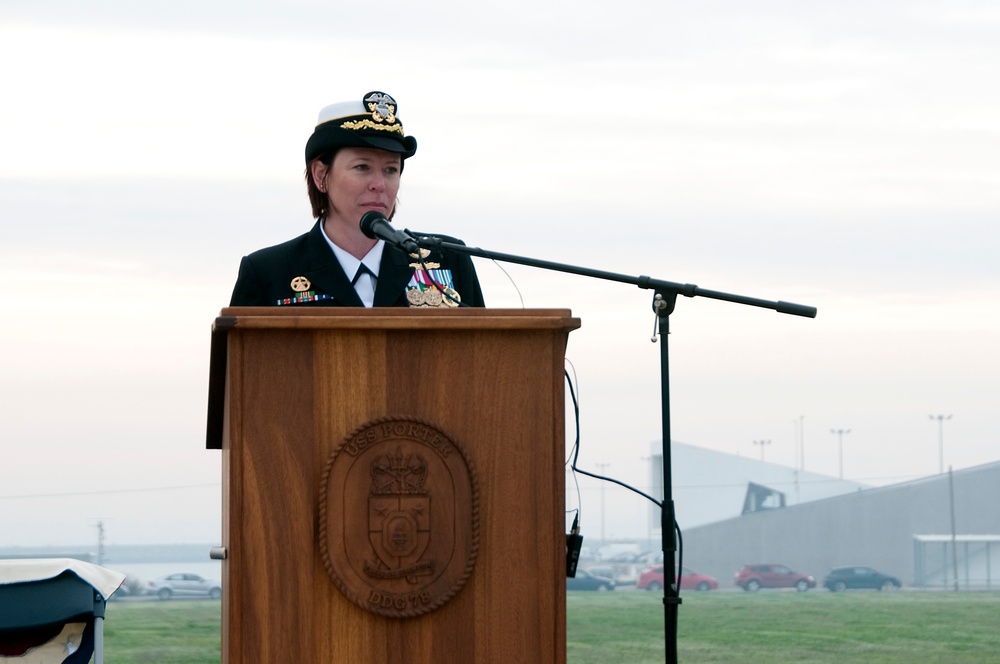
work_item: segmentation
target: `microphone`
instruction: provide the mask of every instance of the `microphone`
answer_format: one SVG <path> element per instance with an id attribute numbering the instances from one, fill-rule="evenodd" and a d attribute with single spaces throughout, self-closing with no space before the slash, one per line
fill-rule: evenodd
<path id="1" fill-rule="evenodd" d="M 360 221 L 360 228 L 364 235 L 373 239 L 381 239 L 390 244 L 400 248 L 411 254 L 419 254 L 419 246 L 416 240 L 406 232 L 397 230 L 391 225 L 385 215 L 375 210 L 371 210 L 363 215 Z"/>

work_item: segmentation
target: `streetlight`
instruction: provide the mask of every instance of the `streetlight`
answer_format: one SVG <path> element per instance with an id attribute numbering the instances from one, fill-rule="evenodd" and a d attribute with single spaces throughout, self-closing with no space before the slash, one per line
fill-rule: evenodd
<path id="1" fill-rule="evenodd" d="M 800 415 L 799 417 L 792 420 L 795 442 L 796 469 L 800 470 L 804 470 L 804 416 Z"/>
<path id="2" fill-rule="evenodd" d="M 765 446 L 771 443 L 770 438 L 765 440 L 756 440 L 752 441 L 754 445 L 759 445 L 761 448 L 761 461 L 764 461 L 764 454 Z"/>
<path id="3" fill-rule="evenodd" d="M 649 492 L 650 495 L 662 500 L 662 465 L 660 462 L 661 456 L 656 454 L 648 456 L 642 456 L 641 460 L 649 464 L 650 489 Z M 651 502 L 647 502 L 648 509 L 647 518 L 647 548 L 651 550 L 656 546 L 653 540 L 653 533 L 654 527 L 659 525 L 661 514 L 661 509 L 658 504 Z"/>
<path id="4" fill-rule="evenodd" d="M 839 478 L 843 480 L 843 435 L 850 433 L 851 429 L 831 429 L 831 433 L 838 435 L 839 441 Z"/>
<path id="5" fill-rule="evenodd" d="M 605 489 L 607 482 L 602 479 L 600 487 L 601 509 L 601 543 L 602 547 L 606 545 L 605 526 Z M 596 467 L 600 470 L 600 475 L 604 474 L 603 470 L 610 466 L 610 463 L 595 463 Z"/>
<path id="6" fill-rule="evenodd" d="M 799 445 L 799 470 L 804 470 L 804 415 L 800 415 L 798 419 Z"/>
<path id="7" fill-rule="evenodd" d="M 930 415 L 930 420 L 938 420 L 939 428 L 939 474 L 943 474 L 943 422 L 952 418 L 951 414 L 946 415 Z"/>

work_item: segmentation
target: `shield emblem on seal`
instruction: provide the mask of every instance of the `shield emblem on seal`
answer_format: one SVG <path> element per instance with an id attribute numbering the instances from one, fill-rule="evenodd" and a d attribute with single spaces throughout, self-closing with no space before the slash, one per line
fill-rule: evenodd
<path id="1" fill-rule="evenodd" d="M 372 496 L 369 500 L 369 539 L 388 578 L 395 576 L 407 579 L 411 583 L 417 583 L 419 575 L 431 573 L 426 565 L 419 565 L 422 556 L 426 550 L 430 539 L 430 498 L 425 496 Z"/>
<path id="2" fill-rule="evenodd" d="M 472 573 L 479 546 L 479 492 L 474 465 L 462 446 L 428 421 L 402 416 L 373 419 L 351 432 L 330 455 L 322 477 L 320 497 L 319 546 L 332 581 L 345 596 L 361 608 L 391 618 L 412 618 L 437 609 L 459 592 Z"/>

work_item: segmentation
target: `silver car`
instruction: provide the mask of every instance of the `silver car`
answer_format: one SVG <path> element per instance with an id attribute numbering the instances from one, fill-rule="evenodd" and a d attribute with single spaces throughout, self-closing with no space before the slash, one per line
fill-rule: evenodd
<path id="1" fill-rule="evenodd" d="M 144 590 L 146 594 L 157 595 L 161 600 L 167 600 L 174 596 L 207 596 L 214 599 L 220 598 L 222 593 L 221 583 L 193 573 L 173 573 L 148 581 Z"/>

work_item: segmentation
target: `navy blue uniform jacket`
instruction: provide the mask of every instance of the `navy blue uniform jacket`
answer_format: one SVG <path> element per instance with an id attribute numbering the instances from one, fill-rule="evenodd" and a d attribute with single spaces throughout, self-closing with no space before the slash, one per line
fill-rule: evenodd
<path id="1" fill-rule="evenodd" d="M 285 306 L 364 306 L 350 281 L 324 237 L 318 220 L 309 232 L 289 241 L 251 253 L 242 259 L 230 306 L 274 306 L 297 295 L 291 284 L 296 277 L 304 277 L 311 282 L 310 291 L 330 298 L 307 302 L 293 303 Z M 409 265 L 416 260 L 394 246 L 385 244 L 374 299 L 374 307 L 408 306 L 405 291 L 415 269 Z M 466 254 L 435 250 L 425 259 L 451 271 L 455 290 L 459 293 L 463 306 L 484 306 L 481 288 L 471 258 Z M 453 238 L 436 236 L 447 242 L 461 243 Z"/>

